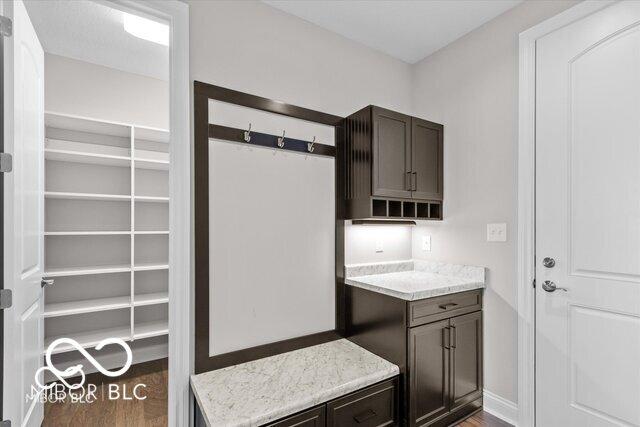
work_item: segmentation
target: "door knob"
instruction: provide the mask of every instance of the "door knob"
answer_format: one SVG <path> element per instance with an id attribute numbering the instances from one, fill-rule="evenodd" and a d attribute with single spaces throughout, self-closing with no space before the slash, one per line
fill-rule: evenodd
<path id="1" fill-rule="evenodd" d="M 543 290 L 547 292 L 553 292 L 557 290 L 560 290 L 566 292 L 569 290 L 561 287 L 557 287 L 557 286 L 553 281 L 545 280 L 542 285 Z"/>
<path id="2" fill-rule="evenodd" d="M 554 267 L 556 262 L 555 261 L 554 259 L 549 257 L 545 257 L 543 260 L 543 263 L 544 267 L 548 268 L 552 268 Z"/>
<path id="3" fill-rule="evenodd" d="M 42 279 L 41 282 L 41 288 L 47 287 L 48 286 L 52 286 L 54 283 L 54 279 Z"/>

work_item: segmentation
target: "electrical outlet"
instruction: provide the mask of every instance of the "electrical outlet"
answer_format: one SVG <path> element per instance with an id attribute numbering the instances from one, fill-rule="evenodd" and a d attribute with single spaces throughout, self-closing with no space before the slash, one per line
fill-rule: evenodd
<path id="1" fill-rule="evenodd" d="M 381 239 L 377 239 L 379 240 L 376 240 L 375 252 L 378 253 L 384 252 L 383 251 L 383 242 Z"/>
<path id="2" fill-rule="evenodd" d="M 426 236 L 422 236 L 422 250 L 425 251 L 431 251 L 431 236 L 427 235 Z"/>
<path id="3" fill-rule="evenodd" d="M 494 223 L 492 224 L 487 224 L 487 242 L 507 242 L 507 223 Z"/>

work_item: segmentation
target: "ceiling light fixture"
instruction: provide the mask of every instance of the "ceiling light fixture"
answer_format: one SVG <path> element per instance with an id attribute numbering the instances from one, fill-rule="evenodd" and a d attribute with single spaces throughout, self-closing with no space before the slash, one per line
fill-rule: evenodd
<path id="1" fill-rule="evenodd" d="M 128 13 L 124 13 L 124 21 L 123 19 L 124 30 L 136 37 L 159 44 L 166 46 L 169 46 L 169 26 L 152 20 Z"/>

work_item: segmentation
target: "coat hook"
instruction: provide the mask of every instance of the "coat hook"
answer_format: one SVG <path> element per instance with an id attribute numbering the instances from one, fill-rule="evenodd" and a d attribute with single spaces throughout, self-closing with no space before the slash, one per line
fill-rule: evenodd
<path id="1" fill-rule="evenodd" d="M 249 141 L 250 143 L 251 138 L 250 134 L 252 125 L 249 122 L 249 127 L 247 131 L 244 132 L 244 141 L 248 143 Z"/>
<path id="2" fill-rule="evenodd" d="M 279 148 L 283 148 L 284 146 L 285 132 L 283 129 L 283 132 L 282 137 L 278 137 L 277 144 Z"/>
<path id="3" fill-rule="evenodd" d="M 316 137 L 314 135 L 313 140 L 311 143 L 307 143 L 307 148 L 310 153 L 312 153 L 313 152 L 315 147 L 314 146 L 316 141 Z"/>

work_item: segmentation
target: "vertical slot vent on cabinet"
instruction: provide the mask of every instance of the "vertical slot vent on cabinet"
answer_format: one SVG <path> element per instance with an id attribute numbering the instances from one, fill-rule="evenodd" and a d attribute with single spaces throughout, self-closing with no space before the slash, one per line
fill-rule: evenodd
<path id="1" fill-rule="evenodd" d="M 417 203 L 417 215 L 416 215 L 418 218 L 427 219 L 429 218 L 429 203 Z"/>
<path id="2" fill-rule="evenodd" d="M 372 216 L 377 217 L 386 217 L 387 215 L 387 201 L 385 200 L 373 199 L 372 202 Z"/>
<path id="3" fill-rule="evenodd" d="M 389 201 L 388 204 L 388 216 L 391 217 L 401 217 L 402 215 L 402 202 L 400 201 Z"/>
<path id="4" fill-rule="evenodd" d="M 402 202 L 403 208 L 403 212 L 402 216 L 406 218 L 415 218 L 416 216 L 416 203 L 412 202 Z"/>
<path id="5" fill-rule="evenodd" d="M 442 219 L 442 211 L 441 204 L 438 204 L 433 203 L 429 204 L 429 218 L 432 219 Z"/>

